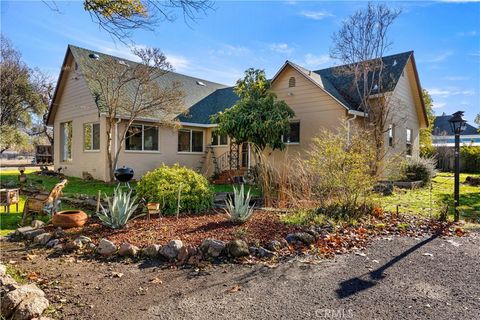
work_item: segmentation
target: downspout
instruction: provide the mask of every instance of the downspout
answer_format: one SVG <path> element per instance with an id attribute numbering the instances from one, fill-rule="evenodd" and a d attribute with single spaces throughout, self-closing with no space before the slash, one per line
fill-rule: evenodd
<path id="1" fill-rule="evenodd" d="M 115 128 L 115 137 L 114 144 L 115 148 L 114 153 L 113 155 L 115 156 L 117 152 L 118 142 L 118 125 L 121 121 L 120 117 L 115 123 L 114 130 Z M 114 169 L 116 170 L 117 168 L 118 163 L 118 159 L 117 158 L 116 164 Z"/>
<path id="2" fill-rule="evenodd" d="M 350 136 L 351 125 L 351 121 L 355 120 L 357 118 L 357 114 L 353 114 L 352 116 L 354 117 L 350 118 L 347 118 L 347 143 L 350 144 L 350 138 L 351 134 Z"/>

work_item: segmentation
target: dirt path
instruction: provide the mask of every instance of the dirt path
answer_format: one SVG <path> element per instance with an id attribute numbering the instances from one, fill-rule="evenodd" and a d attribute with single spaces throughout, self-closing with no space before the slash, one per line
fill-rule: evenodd
<path id="1" fill-rule="evenodd" d="M 15 260 L 17 268 L 27 272 L 36 271 L 40 277 L 49 281 L 45 288 L 47 295 L 57 309 L 59 318 L 70 319 L 426 319 L 475 319 L 480 313 L 480 233 L 474 233 L 467 237 L 442 239 L 433 237 L 419 239 L 400 237 L 375 240 L 365 252 L 366 256 L 355 254 L 343 255 L 331 260 L 322 260 L 317 263 L 294 261 L 282 263 L 276 267 L 227 265 L 212 267 L 200 272 L 191 269 L 177 270 L 164 270 L 153 264 L 128 264 L 119 262 L 77 261 L 72 258 L 47 258 L 42 251 L 29 253 L 38 254 L 30 261 L 21 259 L 27 255 L 25 249 L 11 243 L 2 243 L 2 261 Z M 122 277 L 112 277 L 113 272 L 123 273 Z"/>

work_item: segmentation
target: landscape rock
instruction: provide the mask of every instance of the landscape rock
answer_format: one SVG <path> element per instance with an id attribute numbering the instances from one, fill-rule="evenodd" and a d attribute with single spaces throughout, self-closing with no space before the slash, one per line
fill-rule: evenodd
<path id="1" fill-rule="evenodd" d="M 27 284 L 29 285 L 24 285 L 14 290 L 9 292 L 3 297 L 1 305 L 1 314 L 6 318 L 10 317 L 14 311 L 17 306 L 24 300 L 30 297 L 44 297 L 44 292 L 40 289 L 34 284 Z"/>
<path id="2" fill-rule="evenodd" d="M 31 224 L 32 228 L 36 229 L 43 228 L 41 227 L 45 226 L 45 223 L 43 221 L 39 220 L 33 220 Z"/>
<path id="3" fill-rule="evenodd" d="M 119 251 L 119 255 L 122 256 L 128 256 L 133 257 L 137 256 L 138 252 L 139 252 L 139 248 L 131 244 L 127 243 L 124 243 L 120 246 Z"/>
<path id="4" fill-rule="evenodd" d="M 161 248 L 161 246 L 156 244 L 151 244 L 142 250 L 142 253 L 146 256 L 152 258 L 153 258 L 157 257 Z"/>
<path id="5" fill-rule="evenodd" d="M 38 235 L 33 239 L 33 241 L 34 243 L 42 245 L 46 245 L 52 238 L 52 235 L 49 233 L 43 233 Z"/>
<path id="6" fill-rule="evenodd" d="M 31 296 L 22 301 L 17 307 L 13 315 L 13 319 L 18 320 L 28 320 L 40 316 L 49 305 L 49 301 L 45 297 L 41 296 Z"/>
<path id="7" fill-rule="evenodd" d="M 69 241 L 65 244 L 64 249 L 67 251 L 75 251 L 79 250 L 83 248 L 83 244 L 80 240 L 76 239 L 72 241 Z"/>
<path id="8" fill-rule="evenodd" d="M 303 244 L 308 246 L 309 245 L 313 244 L 315 241 L 315 237 L 310 234 L 306 232 L 296 232 L 298 233 L 288 234 L 285 239 L 289 244 Z"/>
<path id="9" fill-rule="evenodd" d="M 281 240 L 283 241 L 273 240 L 267 244 L 266 248 L 271 251 L 275 252 L 279 251 L 284 248 L 287 247 L 288 244 L 285 239 L 283 239 Z"/>
<path id="10" fill-rule="evenodd" d="M 260 257 L 270 259 L 278 255 L 274 252 L 262 247 L 259 247 L 257 250 L 257 255 Z"/>
<path id="11" fill-rule="evenodd" d="M 211 257 L 217 257 L 221 255 L 224 251 L 226 246 L 224 242 L 220 240 L 210 239 L 205 239 L 200 246 L 200 249 L 202 252 L 204 254 Z"/>
<path id="12" fill-rule="evenodd" d="M 80 241 L 83 245 L 85 245 L 89 243 L 92 243 L 92 239 L 86 236 L 81 235 L 77 237 L 76 240 Z"/>
<path id="13" fill-rule="evenodd" d="M 0 276 L 0 296 L 2 296 L 2 297 L 7 293 L 14 290 L 19 288 L 21 286 L 9 275 L 2 275 L 4 276 Z"/>
<path id="14" fill-rule="evenodd" d="M 4 264 L 0 263 L 0 277 L 5 276 L 6 274 L 6 266 Z"/>
<path id="15" fill-rule="evenodd" d="M 20 238 L 24 238 L 26 233 L 31 231 L 35 229 L 34 228 L 30 226 L 24 226 L 26 227 L 21 227 L 15 230 L 14 235 L 15 237 Z"/>
<path id="16" fill-rule="evenodd" d="M 56 238 L 61 238 L 65 236 L 66 234 L 64 230 L 60 227 L 58 227 L 53 233 L 53 237 Z"/>
<path id="17" fill-rule="evenodd" d="M 238 257 L 247 256 L 250 254 L 248 246 L 246 242 L 242 240 L 238 239 L 229 242 L 226 247 L 227 247 L 228 254 L 233 257 Z"/>
<path id="18" fill-rule="evenodd" d="M 311 235 L 316 239 L 318 239 L 320 235 L 314 228 L 312 228 L 305 231 L 305 232 Z"/>
<path id="19" fill-rule="evenodd" d="M 33 240 L 36 236 L 47 232 L 45 230 L 40 228 L 41 229 L 34 229 L 30 231 L 26 232 L 25 231 L 24 238 L 27 240 Z"/>
<path id="20" fill-rule="evenodd" d="M 249 249 L 250 256 L 251 255 L 255 256 L 258 255 L 258 248 L 254 246 L 250 246 Z"/>
<path id="21" fill-rule="evenodd" d="M 48 248 L 53 248 L 59 244 L 60 242 L 60 240 L 58 239 L 52 239 L 48 241 L 45 246 Z"/>
<path id="22" fill-rule="evenodd" d="M 194 261 L 194 259 L 193 259 L 198 253 L 197 247 L 190 245 L 186 246 L 183 246 L 179 251 L 177 258 L 180 264 L 189 263 L 190 265 L 190 261 Z"/>
<path id="23" fill-rule="evenodd" d="M 65 246 L 63 244 L 59 243 L 57 244 L 53 247 L 53 251 L 54 250 L 58 252 L 63 251 Z"/>
<path id="24" fill-rule="evenodd" d="M 171 240 L 168 244 L 161 249 L 160 253 L 167 258 L 172 260 L 176 258 L 177 258 L 178 255 L 180 250 L 183 246 L 183 244 L 181 240 Z"/>
<path id="25" fill-rule="evenodd" d="M 98 246 L 97 251 L 100 255 L 108 257 L 109 256 L 113 255 L 117 250 L 117 249 L 116 245 L 112 242 L 106 239 L 101 239 Z"/>

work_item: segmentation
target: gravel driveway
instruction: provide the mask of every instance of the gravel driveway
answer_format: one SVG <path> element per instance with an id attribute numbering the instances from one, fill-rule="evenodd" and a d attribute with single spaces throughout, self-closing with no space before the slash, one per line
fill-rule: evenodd
<path id="1" fill-rule="evenodd" d="M 480 233 L 472 233 L 466 238 L 421 238 L 396 237 L 375 240 L 363 253 L 343 255 L 331 260 L 314 260 L 302 261 L 298 259 L 272 267 L 259 265 L 252 266 L 224 265 L 197 271 L 191 269 L 177 270 L 165 270 L 151 264 L 102 263 L 97 261 L 76 261 L 71 258 L 49 259 L 39 252 L 31 261 L 21 260 L 26 252 L 12 244 L 3 244 L 2 257 L 3 261 L 16 260 L 17 268 L 27 271 L 36 271 L 40 276 L 50 281 L 45 290 L 59 312 L 57 315 L 66 319 L 480 319 Z M 120 272 L 122 277 L 112 277 L 112 272 Z"/>

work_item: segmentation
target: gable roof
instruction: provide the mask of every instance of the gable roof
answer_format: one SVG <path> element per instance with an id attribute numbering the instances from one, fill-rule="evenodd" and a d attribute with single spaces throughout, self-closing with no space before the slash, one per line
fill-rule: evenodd
<path id="1" fill-rule="evenodd" d="M 451 128 L 450 126 L 449 119 L 453 116 L 451 115 L 444 115 L 440 116 L 437 116 L 434 121 L 433 127 L 432 134 L 437 136 L 444 135 L 454 135 L 454 133 Z M 462 132 L 461 135 L 480 135 L 475 127 L 467 123 L 465 131 Z"/>
<path id="2" fill-rule="evenodd" d="M 180 115 L 176 118 L 183 119 L 187 119 L 193 123 L 206 123 L 204 113 L 208 110 L 223 110 L 221 106 L 225 105 L 224 109 L 230 107 L 235 103 L 231 103 L 233 97 L 224 93 L 227 90 L 222 90 L 218 93 L 214 94 L 217 90 L 228 88 L 228 86 L 210 81 L 173 72 L 169 72 L 159 78 L 158 81 L 160 86 L 167 86 L 173 82 L 177 82 L 181 84 L 181 89 L 184 93 L 183 103 L 187 110 L 185 115 Z M 51 122 L 50 115 L 52 111 L 57 105 L 59 85 L 64 71 L 69 53 L 73 56 L 74 61 L 78 64 L 79 70 L 83 73 L 95 64 L 98 61 L 92 57 L 93 54 L 98 55 L 98 59 L 102 59 L 102 57 L 109 57 L 118 61 L 122 61 L 130 65 L 139 64 L 136 62 L 95 51 L 79 47 L 69 44 L 62 69 L 52 101 L 49 112 L 48 121 Z M 86 79 L 87 86 L 91 92 L 94 99 L 95 86 Z M 97 104 L 100 113 L 105 112 L 101 104 Z M 190 107 L 196 106 L 192 114 L 190 114 Z M 221 99 L 226 97 L 227 104 L 223 104 Z M 205 108 L 200 112 L 199 108 Z"/>

